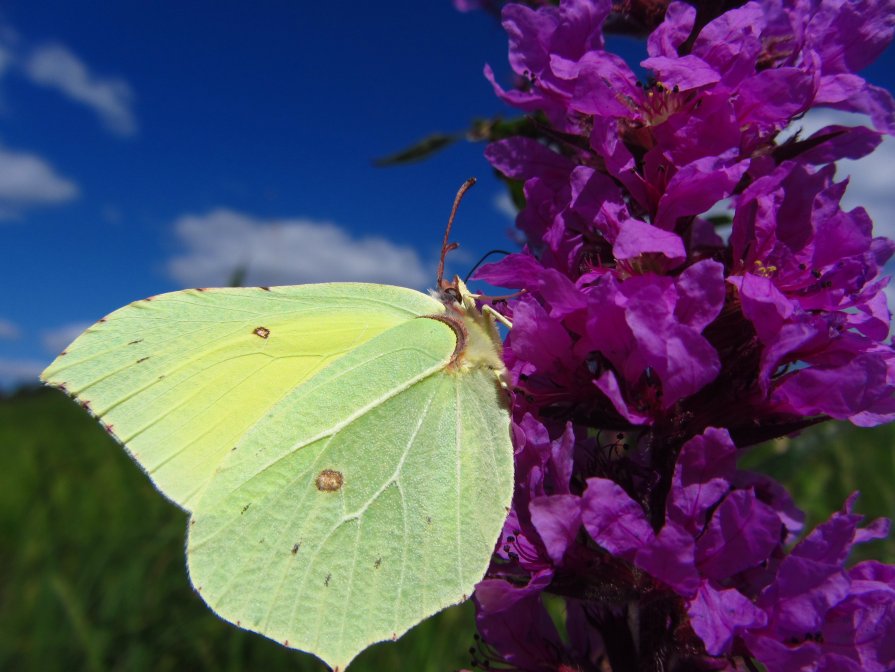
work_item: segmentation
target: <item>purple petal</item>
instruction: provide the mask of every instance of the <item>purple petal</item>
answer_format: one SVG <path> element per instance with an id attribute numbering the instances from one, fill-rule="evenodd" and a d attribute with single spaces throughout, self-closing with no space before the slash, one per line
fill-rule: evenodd
<path id="1" fill-rule="evenodd" d="M 561 437 L 551 442 L 551 464 L 555 479 L 554 487 L 560 494 L 569 494 L 569 486 L 574 465 L 575 433 L 572 423 L 568 422 Z"/>
<path id="2" fill-rule="evenodd" d="M 739 292 L 743 313 L 748 320 L 752 323 L 760 339 L 767 343 L 775 339 L 779 333 L 785 321 L 793 312 L 792 304 L 770 279 L 749 273 L 745 273 L 741 278 L 732 277 L 728 281 L 737 288 Z"/>
<path id="3" fill-rule="evenodd" d="M 616 258 L 622 260 L 630 260 L 648 254 L 662 255 L 670 262 L 667 266 L 667 271 L 681 264 L 686 258 L 686 251 L 679 235 L 660 229 L 637 219 L 629 219 L 623 223 L 620 233 L 613 244 L 613 253 Z"/>
<path id="4" fill-rule="evenodd" d="M 856 540 L 856 535 L 859 530 L 858 526 L 864 517 L 859 514 L 851 513 L 859 493 L 854 491 L 844 503 L 841 511 L 835 513 L 826 521 L 819 525 L 800 542 L 792 551 L 792 556 L 809 558 L 838 567 L 843 564 Z M 888 529 L 872 528 L 868 540 L 876 539 L 886 534 Z"/>
<path id="5" fill-rule="evenodd" d="M 513 329 L 509 340 L 511 349 L 518 359 L 526 363 L 522 372 L 529 375 L 536 371 L 549 371 L 566 367 L 575 368 L 576 361 L 571 357 L 572 343 L 570 336 L 560 322 L 550 317 L 540 304 L 530 296 L 525 296 L 513 306 Z"/>
<path id="6" fill-rule="evenodd" d="M 590 52 L 575 66 L 575 72 L 567 72 L 567 76 L 576 76 L 572 101 L 574 111 L 599 117 L 615 117 L 626 118 L 632 115 L 632 109 L 640 107 L 639 103 L 643 100 L 643 91 L 637 87 L 637 77 L 621 57 L 608 52 Z"/>
<path id="7" fill-rule="evenodd" d="M 706 157 L 692 162 L 679 170 L 669 182 L 658 204 L 655 225 L 666 230 L 673 230 L 679 217 L 702 214 L 720 200 L 729 196 L 748 167 L 748 162 L 740 162 L 728 167 L 724 159 L 717 157 Z"/>
<path id="8" fill-rule="evenodd" d="M 884 564 L 880 562 L 871 560 L 859 563 L 850 569 L 848 573 L 854 584 L 859 583 L 871 585 L 876 589 L 888 589 L 895 593 L 895 565 Z"/>
<path id="9" fill-rule="evenodd" d="M 640 505 L 633 501 L 619 485 L 610 480 L 601 478 L 589 478 L 582 499 L 581 520 L 587 532 L 595 542 L 612 553 L 630 559 L 636 550 L 653 540 L 654 535 Z"/>
<path id="10" fill-rule="evenodd" d="M 773 509 L 787 531 L 787 537 L 781 541 L 786 542 L 798 535 L 803 528 L 805 516 L 804 512 L 798 508 L 787 490 L 779 483 L 768 476 L 753 472 L 737 471 L 732 480 L 732 484 L 739 489 L 752 489 L 758 498 Z"/>
<path id="11" fill-rule="evenodd" d="M 716 377 L 721 367 L 717 352 L 699 332 L 679 323 L 667 312 L 668 298 L 659 293 L 659 287 L 646 285 L 638 287 L 632 278 L 626 282 L 626 291 L 631 291 L 626 314 L 626 322 L 637 340 L 638 355 L 629 359 L 626 368 L 640 372 L 647 366 L 652 368 L 662 383 L 662 406 L 667 408 L 682 398 L 698 391 Z"/>
<path id="12" fill-rule="evenodd" d="M 532 522 L 543 542 L 549 557 L 557 564 L 561 564 L 564 556 L 569 546 L 575 539 L 581 526 L 581 498 L 575 495 L 567 494 L 537 497 L 531 500 L 529 507 Z"/>
<path id="13" fill-rule="evenodd" d="M 576 312 L 584 310 L 587 306 L 587 301 L 584 295 L 567 276 L 553 269 L 547 269 L 543 274 L 540 290 L 541 294 L 550 305 L 550 316 L 556 318 L 563 318 Z"/>
<path id="14" fill-rule="evenodd" d="M 550 573 L 534 576 L 528 586 L 518 587 L 499 579 L 487 579 L 476 585 L 475 596 L 478 607 L 476 620 L 478 628 L 486 642 L 497 651 L 506 661 L 523 669 L 536 669 L 546 660 L 550 660 L 562 644 L 558 633 L 540 598 L 540 593 L 549 583 Z"/>
<path id="15" fill-rule="evenodd" d="M 767 621 L 765 613 L 735 589 L 717 590 L 705 582 L 700 587 L 696 595 L 688 604 L 687 610 L 691 626 L 704 643 L 708 653 L 717 656 L 727 653 L 734 637 L 745 629 L 763 627 Z"/>
<path id="16" fill-rule="evenodd" d="M 740 123 L 737 119 L 729 92 L 716 90 L 702 92 L 698 99 L 698 105 L 693 109 L 687 108 L 668 117 L 665 122 L 653 127 L 653 133 L 657 145 L 662 148 L 662 160 L 669 160 L 676 166 L 684 166 L 697 160 L 722 155 L 733 149 L 739 151 L 743 134 Z"/>
<path id="17" fill-rule="evenodd" d="M 545 270 L 531 254 L 510 254 L 497 262 L 484 265 L 477 270 L 474 277 L 478 280 L 482 280 L 498 287 L 536 289 L 539 285 L 541 276 Z"/>
<path id="18" fill-rule="evenodd" d="M 895 666 L 895 639 L 892 635 L 895 631 L 895 594 L 889 591 L 881 590 L 854 595 L 834 607 L 827 615 L 822 631 L 825 650 L 835 652 L 860 664 L 863 671 L 870 672 L 890 672 Z"/>
<path id="19" fill-rule="evenodd" d="M 701 580 L 694 561 L 695 548 L 692 535 L 670 520 L 652 541 L 642 546 L 636 553 L 635 564 L 685 597 L 693 596 L 699 588 Z"/>
<path id="20" fill-rule="evenodd" d="M 807 558 L 790 555 L 780 564 L 775 582 L 759 596 L 758 605 L 766 610 L 776 631 L 781 638 L 798 637 L 818 632 L 829 609 L 844 599 L 849 594 L 849 581 L 840 568 Z"/>
<path id="21" fill-rule="evenodd" d="M 730 481 L 736 469 L 736 449 L 726 429 L 708 428 L 703 435 L 694 437 L 683 446 L 678 458 L 668 498 L 668 517 L 695 534 L 700 534 L 706 522 L 705 513 L 721 499 L 731 487 Z"/>
<path id="22" fill-rule="evenodd" d="M 851 127 L 838 125 L 829 125 L 810 135 L 805 141 L 810 144 L 822 138 L 829 138 L 813 148 L 799 155 L 801 160 L 817 164 L 827 163 L 842 159 L 859 159 L 869 154 L 878 147 L 882 139 L 881 134 L 864 126 Z"/>
<path id="23" fill-rule="evenodd" d="M 815 81 L 812 75 L 796 68 L 783 68 L 765 70 L 744 80 L 738 87 L 735 105 L 738 119 L 743 123 L 754 123 L 772 126 L 778 129 L 784 128 L 792 118 L 806 111 L 812 102 L 815 92 Z"/>
<path id="24" fill-rule="evenodd" d="M 751 654 L 765 666 L 767 672 L 787 672 L 806 671 L 817 672 L 816 664 L 821 655 L 820 646 L 810 641 L 797 644 L 786 643 L 774 636 L 760 635 L 746 633 L 744 638 Z M 842 672 L 851 672 L 843 669 Z"/>
<path id="25" fill-rule="evenodd" d="M 639 413 L 626 402 L 617 378 L 614 372 L 607 369 L 598 379 L 594 381 L 594 385 L 608 398 L 617 412 L 624 418 L 633 425 L 640 425 L 647 424 L 650 419 L 650 415 L 643 413 Z"/>
<path id="26" fill-rule="evenodd" d="M 696 16 L 696 9 L 687 3 L 675 1 L 670 3 L 666 10 L 664 20 L 650 35 L 647 41 L 648 54 L 653 57 L 663 56 L 672 58 L 678 56 L 678 49 L 690 35 Z"/>
<path id="27" fill-rule="evenodd" d="M 538 142 L 532 139 L 520 137 L 513 137 L 489 144 L 485 151 L 485 157 L 497 171 L 513 179 L 524 180 L 534 177 L 545 179 L 553 178 L 564 181 L 573 167 L 569 160 Z"/>
<path id="28" fill-rule="evenodd" d="M 723 307 L 726 293 L 723 265 L 716 261 L 705 259 L 690 266 L 678 276 L 676 282 L 679 298 L 675 306 L 675 317 L 680 323 L 700 332 L 717 317 Z"/>
<path id="29" fill-rule="evenodd" d="M 729 86 L 735 86 L 745 77 L 754 73 L 758 55 L 762 46 L 758 36 L 765 24 L 764 11 L 757 2 L 750 2 L 743 6 L 724 13 L 709 23 L 702 29 L 693 46 L 692 53 L 713 66 L 723 75 L 725 83 Z"/>
<path id="30" fill-rule="evenodd" d="M 886 89 L 868 84 L 864 79 L 856 75 L 845 74 L 823 77 L 815 99 L 815 103 L 846 111 L 863 113 L 869 116 L 878 130 L 891 134 L 895 133 L 895 101 L 892 96 Z"/>
<path id="31" fill-rule="evenodd" d="M 759 565 L 767 560 L 782 538 L 782 524 L 772 508 L 758 500 L 752 492 L 740 490 L 730 493 L 715 511 L 706 530 L 697 543 L 697 562 L 701 573 L 718 581 L 723 581 L 740 572 Z"/>
<path id="32" fill-rule="evenodd" d="M 717 70 L 697 56 L 690 54 L 685 56 L 673 57 L 654 57 L 643 60 L 640 66 L 654 71 L 657 76 L 657 80 L 666 88 L 670 89 L 674 87 L 681 91 L 685 91 L 713 84 L 719 81 L 721 77 Z"/>
<path id="33" fill-rule="evenodd" d="M 831 368 L 814 367 L 799 370 L 784 379 L 774 392 L 774 401 L 783 407 L 805 416 L 825 414 L 837 419 L 849 419 L 863 412 L 878 410 L 887 413 L 891 412 L 892 389 L 889 383 L 887 363 L 882 358 L 867 354 L 859 354 L 842 366 Z"/>
<path id="34" fill-rule="evenodd" d="M 821 2 L 807 27 L 806 38 L 819 53 L 825 72 L 858 72 L 871 63 L 883 52 L 892 39 L 895 28 L 895 4 L 890 0 L 864 2 Z"/>

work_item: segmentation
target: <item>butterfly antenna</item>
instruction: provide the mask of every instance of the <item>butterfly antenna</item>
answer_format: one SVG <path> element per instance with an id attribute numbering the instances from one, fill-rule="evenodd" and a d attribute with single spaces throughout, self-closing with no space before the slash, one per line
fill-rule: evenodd
<path id="1" fill-rule="evenodd" d="M 484 261 L 490 256 L 496 254 L 501 254 L 506 256 L 512 253 L 503 250 L 496 249 L 488 252 L 482 256 L 468 272 L 464 279 L 464 283 L 468 283 L 470 278 L 473 274 Z"/>
<path id="2" fill-rule="evenodd" d="M 472 177 L 465 181 L 458 191 L 454 201 L 442 244 L 441 255 L 437 273 L 437 286 L 440 290 L 443 286 L 443 278 L 446 254 L 460 246 L 456 243 L 449 243 L 449 238 L 454 219 L 460 203 L 465 194 L 476 182 L 476 178 Z"/>

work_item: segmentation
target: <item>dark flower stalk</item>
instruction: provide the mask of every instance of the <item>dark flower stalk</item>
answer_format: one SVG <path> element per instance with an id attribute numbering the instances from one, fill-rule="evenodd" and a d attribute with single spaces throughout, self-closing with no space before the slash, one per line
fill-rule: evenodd
<path id="1" fill-rule="evenodd" d="M 526 241 L 525 249 L 479 271 L 478 278 L 522 292 L 501 307 L 514 322 L 503 353 L 513 382 L 517 488 L 512 509 L 488 576 L 475 590 L 480 633 L 472 664 L 481 668 L 535 671 L 759 670 L 890 670 L 895 668 L 895 567 L 876 562 L 844 565 L 851 546 L 886 535 L 889 523 L 879 519 L 862 528 L 851 497 L 838 512 L 796 544 L 804 517 L 779 483 L 736 467 L 741 449 L 834 418 L 869 427 L 895 419 L 895 361 L 881 269 L 895 249 L 891 240 L 873 237 L 871 220 L 862 208 L 845 211 L 839 205 L 847 183 L 834 180 L 835 160 L 865 156 L 895 129 L 895 101 L 855 73 L 881 53 L 895 32 L 894 0 L 764 0 L 753 2 L 625 2 L 565 0 L 555 3 L 462 3 L 501 9 L 518 86 L 504 90 L 485 69 L 500 98 L 531 115 L 536 132 L 492 142 L 485 154 L 507 181 L 520 183 L 525 202 L 516 222 Z M 640 82 L 624 60 L 604 49 L 606 31 L 647 34 L 649 82 Z M 830 125 L 807 137 L 780 133 L 817 106 L 865 114 L 875 127 Z M 559 632 L 545 605 L 546 597 L 564 602 L 565 632 Z M 727 202 L 729 232 L 722 236 L 714 214 Z"/>

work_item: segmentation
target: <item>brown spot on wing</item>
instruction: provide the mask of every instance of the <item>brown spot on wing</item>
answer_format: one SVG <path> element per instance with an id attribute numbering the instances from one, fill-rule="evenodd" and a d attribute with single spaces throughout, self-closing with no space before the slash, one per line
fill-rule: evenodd
<path id="1" fill-rule="evenodd" d="M 342 473 L 338 471 L 330 469 L 325 469 L 319 473 L 315 480 L 315 484 L 318 491 L 325 492 L 333 492 L 338 491 L 342 488 L 344 481 Z"/>
<path id="2" fill-rule="evenodd" d="M 253 330 L 253 334 L 263 339 L 267 339 L 271 333 L 269 329 L 260 325 Z"/>

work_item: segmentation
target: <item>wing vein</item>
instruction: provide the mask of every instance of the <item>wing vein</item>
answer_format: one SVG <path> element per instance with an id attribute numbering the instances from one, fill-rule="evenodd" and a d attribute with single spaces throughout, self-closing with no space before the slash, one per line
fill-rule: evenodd
<path id="1" fill-rule="evenodd" d="M 241 484 L 235 487 L 230 493 L 250 480 L 260 475 L 293 453 L 306 447 L 322 439 L 336 434 L 381 405 L 410 388 L 417 383 L 431 376 L 444 368 L 445 362 L 439 362 L 391 389 L 385 394 L 373 400 L 339 422 L 324 429 L 316 435 L 307 438 L 293 445 L 286 451 L 260 467 Z M 383 357 L 392 357 L 396 351 L 390 351 L 359 363 L 355 366 L 342 371 L 327 382 L 329 384 L 350 373 L 358 368 Z"/>

